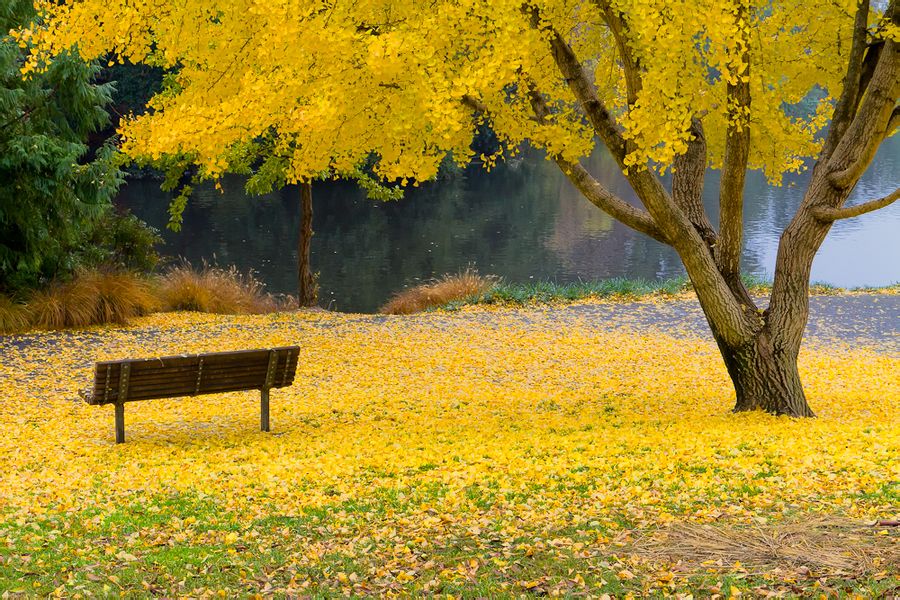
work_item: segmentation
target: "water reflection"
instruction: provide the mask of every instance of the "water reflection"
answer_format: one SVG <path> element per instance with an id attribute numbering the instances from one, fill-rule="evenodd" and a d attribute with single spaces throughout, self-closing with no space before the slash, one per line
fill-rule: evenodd
<path id="1" fill-rule="evenodd" d="M 684 274 L 677 256 L 671 249 L 619 225 L 579 196 L 554 164 L 533 153 L 517 163 L 504 165 L 489 174 L 473 168 L 465 176 L 412 189 L 403 201 L 387 203 L 369 202 L 355 186 L 341 183 L 316 183 L 314 190 L 316 236 L 312 243 L 313 266 L 320 272 L 321 304 L 345 311 L 373 311 L 392 293 L 405 285 L 472 265 L 485 274 L 497 274 L 514 283 L 545 278 L 563 282 L 619 276 L 661 279 Z M 295 285 L 299 191 L 292 187 L 264 197 L 246 197 L 239 178 L 223 181 L 224 194 L 206 186 L 197 190 L 185 213 L 182 232 L 164 232 L 166 254 L 184 257 L 196 263 L 205 259 L 256 271 L 273 292 L 293 292 Z M 900 227 L 900 203 L 881 211 L 836 224 L 813 266 L 813 279 L 843 286 L 882 285 L 900 280 Z M 788 178 L 784 187 L 771 188 L 760 175 L 748 179 L 746 208 L 747 240 L 743 263 L 749 272 L 765 276 L 773 270 L 778 237 L 797 207 L 807 176 Z M 850 203 L 883 196 L 896 188 L 900 167 L 900 138 L 887 139 L 873 165 L 858 186 Z M 168 198 L 153 181 L 131 181 L 122 191 L 117 201 L 160 229 L 166 225 Z M 608 154 L 599 152 L 587 162 L 591 171 L 616 193 L 635 203 L 635 197 Z M 714 223 L 718 217 L 717 196 L 709 192 L 704 199 Z M 718 174 L 710 171 L 708 189 L 716 190 Z"/>

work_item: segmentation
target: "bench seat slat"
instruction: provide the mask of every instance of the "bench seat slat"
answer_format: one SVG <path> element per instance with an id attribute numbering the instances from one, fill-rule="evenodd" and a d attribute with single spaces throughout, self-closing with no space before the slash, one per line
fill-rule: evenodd
<path id="1" fill-rule="evenodd" d="M 265 380 L 265 373 L 240 376 L 220 377 L 201 382 L 199 392 L 197 391 L 195 380 L 169 382 L 165 381 L 147 382 L 134 382 L 129 385 L 129 390 L 126 401 L 152 399 L 156 393 L 171 393 L 177 396 L 190 396 L 229 391 L 238 391 L 256 389 L 261 389 Z M 294 377 L 279 381 L 271 387 L 287 387 L 293 383 Z M 115 389 L 109 394 L 107 403 L 115 403 L 118 399 L 118 393 Z"/>
<path id="2" fill-rule="evenodd" d="M 199 361 L 191 365 L 185 365 L 173 367 L 164 366 L 157 363 L 143 364 L 137 364 L 132 366 L 131 371 L 132 375 L 144 374 L 148 375 L 164 373 L 165 374 L 175 374 L 195 372 L 199 366 Z M 203 369 L 218 369 L 222 370 L 244 368 L 266 369 L 267 361 L 257 359 L 243 362 L 236 362 L 220 363 L 216 361 L 203 361 Z"/>
<path id="3" fill-rule="evenodd" d="M 194 369 L 193 371 L 173 374 L 167 374 L 163 372 L 156 372 L 132 374 L 130 378 L 134 385 L 144 383 L 157 381 L 184 382 L 194 382 L 198 374 L 198 369 Z M 248 368 L 207 368 L 204 366 L 202 373 L 203 378 L 212 377 L 210 378 L 236 376 L 259 376 L 264 379 L 266 371 L 265 368 L 254 367 Z M 118 377 L 114 377 L 109 380 L 113 384 L 118 384 Z M 100 382 L 102 386 L 106 382 Z"/>
<path id="4" fill-rule="evenodd" d="M 122 364 L 128 364 L 130 373 L 126 401 L 187 396 L 265 388 L 270 354 L 277 353 L 276 367 L 270 387 L 274 388 L 287 387 L 293 383 L 299 356 L 299 347 L 282 347 L 269 350 L 257 350 L 163 357 L 156 359 L 134 359 L 119 361 L 104 361 L 96 364 L 93 391 L 93 396 L 88 398 L 88 403 L 95 404 L 118 403 L 119 385 Z"/>
<path id="5" fill-rule="evenodd" d="M 266 371 L 258 369 L 242 369 L 210 370 L 204 369 L 200 374 L 203 381 L 218 379 L 237 378 L 258 379 L 261 386 L 265 381 Z M 192 373 L 168 377 L 156 374 L 149 376 L 141 375 L 130 378 L 131 386 L 137 386 L 156 383 L 189 384 L 195 385 L 198 374 L 198 370 Z M 290 371 L 282 366 L 276 372 L 276 380 L 271 387 L 275 387 Z M 112 379 L 110 384 L 117 385 L 119 379 Z"/>

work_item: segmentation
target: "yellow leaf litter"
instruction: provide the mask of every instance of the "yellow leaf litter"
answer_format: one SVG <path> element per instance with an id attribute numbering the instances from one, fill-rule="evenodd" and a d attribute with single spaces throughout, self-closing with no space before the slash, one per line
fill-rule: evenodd
<path id="1" fill-rule="evenodd" d="M 657 568 L 627 557 L 622 537 L 681 522 L 761 523 L 811 513 L 863 520 L 897 517 L 900 445 L 898 357 L 884 348 L 813 343 L 801 353 L 800 369 L 816 420 L 793 420 L 761 414 L 730 414 L 734 394 L 713 342 L 688 334 L 674 335 L 626 320 L 602 322 L 572 317 L 561 326 L 552 307 L 399 317 L 377 317 L 310 312 L 234 317 L 182 313 L 146 317 L 131 327 L 41 334 L 1 340 L 0 383 L 0 588 L 22 590 L 31 585 L 66 595 L 129 591 L 187 595 L 221 595 L 219 584 L 242 593 L 452 593 L 483 582 L 488 593 L 570 592 L 584 588 L 621 594 L 700 585 L 666 575 L 642 577 Z M 112 407 L 88 407 L 76 394 L 90 383 L 94 361 L 289 345 L 302 347 L 295 385 L 272 392 L 272 434 L 259 432 L 258 393 L 249 392 L 131 403 L 126 406 L 126 445 L 114 445 Z M 188 553 L 180 559 L 160 555 L 178 548 Z M 56 555 L 66 557 L 69 567 L 50 566 Z M 177 574 L 188 564 L 201 565 L 187 575 Z"/>

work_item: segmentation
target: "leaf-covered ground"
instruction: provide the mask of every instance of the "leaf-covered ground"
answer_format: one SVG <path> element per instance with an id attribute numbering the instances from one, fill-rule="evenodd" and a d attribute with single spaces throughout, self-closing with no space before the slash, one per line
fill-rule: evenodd
<path id="1" fill-rule="evenodd" d="M 880 595 L 898 586 L 898 528 L 869 527 L 866 523 L 900 516 L 900 429 L 897 415 L 900 363 L 891 338 L 847 344 L 814 336 L 801 355 L 801 370 L 817 420 L 796 421 L 759 414 L 731 415 L 732 391 L 713 343 L 687 329 L 660 327 L 640 315 L 665 309 L 646 301 L 622 312 L 594 302 L 589 309 L 472 310 L 415 317 L 374 317 L 317 312 L 245 317 L 175 314 L 151 316 L 128 328 L 40 334 L 0 339 L 0 590 L 22 595 L 181 596 L 436 594 L 479 596 L 546 594 L 609 596 L 775 594 Z M 87 407 L 76 394 L 89 384 L 94 360 L 288 345 L 303 347 L 295 385 L 272 393 L 272 434 L 259 432 L 258 395 L 252 392 L 128 404 L 126 411 L 127 445 L 113 445 L 112 407 Z M 827 568 L 811 558 L 751 565 L 728 556 L 691 565 L 691 556 L 665 558 L 666 535 L 701 522 L 720 531 L 751 532 L 839 518 L 859 525 L 845 557 L 851 566 Z"/>

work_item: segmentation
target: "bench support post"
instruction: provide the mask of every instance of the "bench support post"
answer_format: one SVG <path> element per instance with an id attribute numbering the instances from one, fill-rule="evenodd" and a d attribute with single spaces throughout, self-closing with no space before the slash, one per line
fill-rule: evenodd
<path id="1" fill-rule="evenodd" d="M 124 402 L 118 402 L 114 404 L 115 410 L 115 423 L 116 443 L 120 444 L 125 442 Z"/>
<path id="2" fill-rule="evenodd" d="M 261 390 L 261 431 L 266 432 L 270 432 L 269 413 L 269 392 L 275 381 L 274 381 L 279 359 L 278 350 L 274 349 L 269 351 L 269 358 L 265 382 Z"/>
<path id="3" fill-rule="evenodd" d="M 260 421 L 261 431 L 266 432 L 270 432 L 269 409 L 269 394 L 270 390 L 267 388 L 263 388 L 260 390 L 261 394 L 261 406 Z"/>

